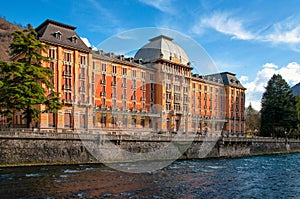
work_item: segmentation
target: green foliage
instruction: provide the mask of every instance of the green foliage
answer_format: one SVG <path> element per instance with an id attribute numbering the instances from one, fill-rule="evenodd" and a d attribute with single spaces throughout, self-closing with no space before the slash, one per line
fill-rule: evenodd
<path id="1" fill-rule="evenodd" d="M 62 105 L 59 100 L 58 93 L 53 91 L 54 86 L 51 80 L 53 79 L 53 71 L 49 68 L 43 67 L 41 63 L 48 61 L 47 57 L 42 56 L 41 52 L 45 51 L 46 46 L 37 39 L 37 34 L 30 24 L 27 29 L 22 31 L 15 31 L 13 34 L 13 40 L 10 46 L 10 55 L 18 61 L 10 63 L 4 62 L 0 62 L 0 72 L 2 75 L 0 79 L 1 84 L 0 89 L 1 93 L 0 100 L 0 106 L 3 114 L 9 117 L 12 115 L 12 111 L 23 111 L 27 122 L 27 127 L 30 127 L 32 120 L 38 121 L 40 113 L 45 112 L 55 112 L 60 109 Z M 41 110 L 38 105 L 45 105 L 46 107 L 44 111 Z"/>
<path id="2" fill-rule="evenodd" d="M 300 96 L 298 96 L 300 95 L 296 96 L 296 108 L 298 119 L 298 125 L 297 123 L 298 128 L 298 132 L 300 132 Z"/>
<path id="3" fill-rule="evenodd" d="M 279 75 L 274 74 L 268 82 L 265 93 L 263 95 L 261 103 L 262 103 L 261 116 L 261 127 L 260 134 L 263 136 L 268 136 L 285 137 L 287 133 L 292 131 L 297 128 L 298 121 L 296 109 L 296 101 L 295 97 L 292 93 L 290 88 L 286 81 Z"/>
<path id="4" fill-rule="evenodd" d="M 259 112 L 254 109 L 251 104 L 246 108 L 246 115 L 245 113 L 246 119 L 246 129 L 247 133 L 249 133 L 253 135 L 256 135 L 257 132 L 260 128 L 260 116 Z"/>

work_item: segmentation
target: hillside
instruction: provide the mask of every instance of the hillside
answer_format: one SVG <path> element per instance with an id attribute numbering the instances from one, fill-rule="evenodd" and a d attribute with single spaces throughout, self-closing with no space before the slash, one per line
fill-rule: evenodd
<path id="1" fill-rule="evenodd" d="M 291 88 L 294 95 L 299 95 L 300 97 L 300 81 L 299 83 L 295 85 Z"/>
<path id="2" fill-rule="evenodd" d="M 4 18 L 1 18 L 0 16 L 0 60 L 8 61 L 9 59 L 9 45 L 12 40 L 12 33 L 17 30 L 21 30 L 23 28 L 19 26 L 17 26 L 9 22 Z"/>

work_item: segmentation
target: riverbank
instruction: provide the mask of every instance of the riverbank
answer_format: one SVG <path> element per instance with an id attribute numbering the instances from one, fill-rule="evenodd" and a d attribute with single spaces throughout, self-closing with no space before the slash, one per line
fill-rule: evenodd
<path id="1" fill-rule="evenodd" d="M 237 137 L 222 138 L 193 135 L 162 135 L 154 134 L 150 136 L 101 135 L 100 134 L 50 133 L 42 133 L 38 132 L 32 133 L 2 132 L 0 135 L 0 167 L 17 166 L 54 165 L 105 163 L 148 161 L 186 159 L 219 158 L 235 158 L 261 155 L 278 154 L 295 153 L 300 152 L 300 140 L 291 140 L 253 137 L 255 138 Z"/>

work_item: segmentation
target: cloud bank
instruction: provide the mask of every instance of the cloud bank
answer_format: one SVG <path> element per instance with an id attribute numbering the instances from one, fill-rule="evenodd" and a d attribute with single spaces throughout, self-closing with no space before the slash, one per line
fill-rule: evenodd
<path id="1" fill-rule="evenodd" d="M 280 67 L 273 63 L 265 63 L 257 73 L 255 78 L 253 81 L 249 81 L 248 77 L 244 76 L 240 77 L 240 80 L 244 86 L 245 87 L 247 88 L 246 93 L 246 106 L 247 106 L 251 103 L 253 107 L 257 110 L 261 110 L 261 101 L 262 95 L 265 91 L 265 87 L 267 86 L 267 83 L 271 77 L 275 74 L 280 74 L 290 86 L 292 86 L 300 82 L 300 66 L 299 64 L 295 62 L 290 62 L 292 63 L 289 63 L 285 66 Z"/>

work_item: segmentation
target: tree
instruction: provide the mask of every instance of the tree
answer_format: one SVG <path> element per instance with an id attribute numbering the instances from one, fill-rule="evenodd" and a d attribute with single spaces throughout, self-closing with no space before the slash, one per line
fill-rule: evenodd
<path id="1" fill-rule="evenodd" d="M 254 109 L 251 104 L 246 108 L 245 119 L 246 117 L 246 132 L 253 133 L 251 134 L 256 134 L 256 130 L 257 132 L 260 128 L 260 116 L 259 112 Z"/>
<path id="2" fill-rule="evenodd" d="M 29 127 L 33 120 L 38 121 L 40 114 L 44 112 L 57 112 L 62 106 L 59 99 L 58 93 L 54 91 L 54 86 L 52 82 L 54 76 L 51 68 L 42 66 L 42 62 L 48 62 L 48 58 L 41 54 L 46 51 L 46 46 L 37 39 L 37 34 L 31 25 L 28 25 L 27 29 L 20 31 L 15 31 L 13 34 L 13 40 L 9 47 L 10 47 L 10 55 L 14 58 L 15 62 L 7 63 L 9 62 L 0 62 L 0 74 L 3 74 L 0 78 L 1 85 L 0 86 L 0 106 L 3 114 L 8 117 L 12 116 L 13 111 L 22 111 L 26 120 L 27 127 Z M 43 111 L 40 105 L 45 105 Z"/>
<path id="3" fill-rule="evenodd" d="M 288 133 L 297 128 L 298 121 L 296 109 L 296 101 L 295 97 L 292 93 L 290 88 L 286 81 L 285 81 L 280 74 L 276 75 L 274 74 L 270 80 L 269 80 L 261 101 L 262 105 L 261 114 L 261 128 L 260 132 L 262 136 L 268 136 L 285 137 L 287 133 Z"/>
<path id="4" fill-rule="evenodd" d="M 296 109 L 298 118 L 298 122 L 297 126 L 298 128 L 297 127 L 299 133 L 300 131 L 300 122 L 299 124 L 300 120 L 300 96 L 298 96 L 300 95 L 296 96 Z"/>

